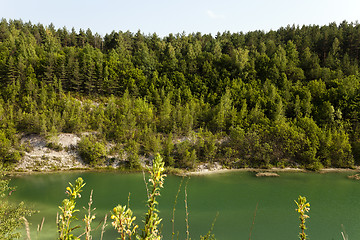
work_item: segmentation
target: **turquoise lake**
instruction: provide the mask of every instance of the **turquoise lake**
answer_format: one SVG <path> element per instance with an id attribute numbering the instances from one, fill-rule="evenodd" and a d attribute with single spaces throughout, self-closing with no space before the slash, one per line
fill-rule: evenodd
<path id="1" fill-rule="evenodd" d="M 341 239 L 341 231 L 345 230 L 350 239 L 360 239 L 360 181 L 348 179 L 349 172 L 319 174 L 319 173 L 281 173 L 279 178 L 258 178 L 251 172 L 235 171 L 208 175 L 193 176 L 189 179 L 171 175 L 166 178 L 164 187 L 158 199 L 164 239 L 172 239 L 172 230 L 173 226 L 171 222 L 175 199 L 180 183 L 183 182 L 175 209 L 175 222 L 174 227 L 179 239 L 186 239 L 185 208 L 185 201 L 184 188 L 187 184 L 187 202 L 189 214 L 189 230 L 191 239 L 197 239 L 208 232 L 215 218 L 217 218 L 213 230 L 217 240 L 249 239 L 250 231 L 252 240 L 281 240 L 298 239 L 299 223 L 295 202 L 299 195 L 305 196 L 311 205 L 310 217 L 307 221 L 307 233 L 310 239 L 324 240 Z M 137 218 L 136 222 L 141 228 L 146 208 L 146 190 L 142 173 L 88 172 L 72 172 L 68 173 L 37 174 L 14 177 L 11 182 L 11 186 L 18 186 L 12 196 L 14 200 L 23 200 L 34 208 L 41 211 L 29 219 L 31 223 L 32 239 L 56 239 L 56 215 L 58 208 L 65 196 L 65 188 L 78 177 L 82 177 L 86 183 L 81 199 L 77 202 L 77 208 L 81 210 L 78 216 L 81 220 L 86 213 L 83 207 L 88 207 L 89 195 L 92 188 L 96 219 L 93 228 L 96 228 L 107 214 L 118 204 L 126 205 L 130 194 L 130 206 Z M 108 219 L 108 225 L 103 239 L 116 239 L 120 236 L 112 229 L 110 216 Z M 36 230 L 37 226 L 45 216 L 45 223 L 43 229 L 38 236 Z M 93 233 L 95 239 L 99 239 L 100 229 Z M 82 226 L 84 222 L 78 221 Z"/>

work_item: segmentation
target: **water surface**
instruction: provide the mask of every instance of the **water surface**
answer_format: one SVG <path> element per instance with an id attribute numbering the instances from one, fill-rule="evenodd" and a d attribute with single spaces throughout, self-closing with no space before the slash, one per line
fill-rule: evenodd
<path id="1" fill-rule="evenodd" d="M 352 173 L 329 173 L 325 174 L 311 173 L 280 173 L 280 178 L 256 178 L 254 173 L 248 172 L 230 172 L 226 173 L 198 176 L 193 176 L 188 180 L 184 180 L 177 202 L 174 231 L 179 233 L 179 239 L 185 239 L 186 235 L 184 186 L 187 181 L 187 202 L 189 214 L 189 230 L 191 239 L 197 239 L 208 232 L 214 219 L 218 215 L 213 231 L 217 239 L 248 239 L 251 231 L 251 239 L 256 240 L 270 239 L 279 240 L 298 239 L 298 216 L 295 210 L 296 206 L 294 201 L 300 195 L 306 196 L 311 205 L 310 218 L 307 222 L 309 239 L 341 239 L 342 224 L 351 239 L 360 239 L 360 182 L 346 178 Z M 30 175 L 14 178 L 11 183 L 17 186 L 17 190 L 14 194 L 15 198 L 24 200 L 40 212 L 31 218 L 33 239 L 36 239 L 36 228 L 44 215 L 46 224 L 38 239 L 56 239 L 56 227 L 55 220 L 58 207 L 65 196 L 65 189 L 69 181 L 74 182 L 77 177 L 82 177 L 86 183 L 82 197 L 77 206 L 81 211 L 79 215 L 80 220 L 86 213 L 82 208 L 87 205 L 91 188 L 94 192 L 93 198 L 96 216 L 99 222 L 114 207 L 118 204 L 126 205 L 130 194 L 130 206 L 137 217 L 137 222 L 141 227 L 146 207 L 146 190 L 142 174 L 131 174 L 108 172 L 80 172 L 75 173 L 59 173 Z M 168 176 L 165 181 L 165 187 L 162 191 L 159 200 L 160 216 L 163 224 L 162 231 L 165 239 L 170 239 L 173 227 L 171 222 L 175 199 L 182 177 L 174 176 Z M 108 226 L 103 239 L 116 239 L 118 236 L 112 228 L 108 217 Z M 94 239 L 98 239 L 99 229 L 94 235 Z"/>

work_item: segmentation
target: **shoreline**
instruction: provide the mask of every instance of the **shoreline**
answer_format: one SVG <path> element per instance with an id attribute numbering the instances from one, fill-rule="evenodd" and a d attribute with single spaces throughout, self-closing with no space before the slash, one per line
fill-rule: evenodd
<path id="1" fill-rule="evenodd" d="M 299 168 L 273 168 L 269 169 L 253 168 L 230 169 L 222 168 L 222 169 L 195 171 L 189 171 L 184 174 L 190 176 L 203 175 L 220 174 L 225 173 L 236 172 L 241 171 L 242 172 L 271 173 L 279 173 L 284 172 L 289 173 L 293 172 L 314 173 L 324 174 L 329 173 L 348 172 L 355 173 L 360 171 L 360 167 L 358 165 L 355 169 L 345 168 L 326 168 L 322 169 L 317 172 Z"/>

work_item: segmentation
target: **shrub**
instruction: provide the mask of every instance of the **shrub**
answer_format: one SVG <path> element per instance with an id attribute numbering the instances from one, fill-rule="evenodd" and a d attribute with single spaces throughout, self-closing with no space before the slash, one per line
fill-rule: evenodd
<path id="1" fill-rule="evenodd" d="M 15 189 L 9 186 L 10 180 L 4 179 L 4 175 L 1 171 L 0 176 L 0 235 L 0 239 L 5 240 L 15 239 L 20 238 L 20 233 L 15 231 L 23 225 L 23 221 L 26 221 L 25 217 L 30 216 L 35 212 L 25 207 L 23 202 L 17 204 L 10 200 L 11 194 Z"/>
<path id="2" fill-rule="evenodd" d="M 80 156 L 85 163 L 92 165 L 97 165 L 101 164 L 104 160 L 106 155 L 106 151 L 105 147 L 102 143 L 98 141 L 94 135 L 88 135 L 90 136 L 86 136 L 82 137 L 77 146 Z"/>
<path id="3" fill-rule="evenodd" d="M 8 165 L 15 163 L 20 160 L 21 156 L 19 151 L 15 150 L 13 147 L 10 139 L 8 139 L 4 131 L 0 130 L 0 161 L 5 164 Z"/>

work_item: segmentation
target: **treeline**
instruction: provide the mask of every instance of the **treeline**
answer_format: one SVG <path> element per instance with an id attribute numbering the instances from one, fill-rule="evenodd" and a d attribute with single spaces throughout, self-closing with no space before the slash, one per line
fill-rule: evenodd
<path id="1" fill-rule="evenodd" d="M 109 152 L 127 156 L 131 167 L 138 167 L 140 156 L 153 156 L 158 152 L 162 154 L 168 166 L 191 168 L 199 161 L 217 161 L 232 167 L 242 167 L 299 166 L 314 169 L 325 167 L 349 167 L 359 163 L 360 151 L 359 137 L 360 89 L 359 63 L 360 43 L 360 24 L 343 22 L 339 25 L 332 23 L 326 26 L 289 26 L 270 32 L 257 31 L 245 33 L 219 33 L 215 36 L 198 33 L 171 35 L 161 38 L 155 34 L 145 35 L 140 32 L 113 32 L 103 37 L 88 30 L 70 31 L 65 28 L 57 29 L 52 25 L 47 26 L 2 19 L 0 26 L 0 155 L 3 162 L 12 163 L 21 158 L 22 147 L 18 140 L 22 134 L 35 133 L 46 135 L 64 132 L 80 133 L 85 131 L 96 132 L 96 136 L 84 137 L 80 145 L 82 150 L 92 151 L 97 158 L 88 158 L 89 163 L 99 164 L 103 161 L 106 142 L 112 142 L 114 146 Z"/>

